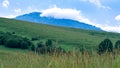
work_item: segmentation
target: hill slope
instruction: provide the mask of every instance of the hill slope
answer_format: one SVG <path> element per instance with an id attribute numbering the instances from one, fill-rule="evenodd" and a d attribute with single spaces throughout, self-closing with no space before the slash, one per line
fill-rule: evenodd
<path id="1" fill-rule="evenodd" d="M 76 28 L 80 28 L 88 30 L 92 30 L 101 31 L 101 29 L 97 27 L 87 24 L 83 23 L 84 22 L 79 22 L 74 20 L 66 19 L 58 19 L 51 17 L 41 17 L 40 14 L 42 13 L 38 12 L 34 12 L 32 13 L 21 15 L 15 18 L 18 20 L 22 20 L 26 21 L 39 23 L 53 25 L 58 26 L 62 26 Z"/>
<path id="2" fill-rule="evenodd" d="M 42 38 L 43 39 L 47 39 L 49 38 L 54 39 L 58 41 L 58 44 L 69 45 L 74 45 L 72 46 L 77 47 L 83 45 L 89 47 L 94 47 L 92 46 L 96 47 L 96 45 L 97 45 L 105 38 L 109 38 L 114 42 L 119 39 L 120 35 L 120 34 L 114 33 L 101 32 L 93 31 L 78 29 L 71 28 L 61 27 L 52 26 L 48 25 L 33 23 L 22 21 L 10 19 L 0 18 L 0 31 L 9 32 L 14 32 L 18 35 L 29 37 L 29 38 L 34 37 L 38 37 L 38 36 Z"/>

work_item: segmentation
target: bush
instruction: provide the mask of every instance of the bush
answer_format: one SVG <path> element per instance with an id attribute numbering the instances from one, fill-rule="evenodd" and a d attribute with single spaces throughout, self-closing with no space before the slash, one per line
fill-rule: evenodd
<path id="1" fill-rule="evenodd" d="M 13 48 L 20 48 L 21 47 L 20 44 L 20 39 L 16 38 L 10 38 L 6 41 L 5 45 L 6 47 Z"/>
<path id="2" fill-rule="evenodd" d="M 44 54 L 46 50 L 45 45 L 41 42 L 40 41 L 37 45 L 36 52 L 39 54 Z"/>
<path id="3" fill-rule="evenodd" d="M 35 51 L 35 49 L 36 49 L 34 45 L 31 45 L 30 50 Z"/>
<path id="4" fill-rule="evenodd" d="M 98 54 L 100 54 L 106 52 L 112 52 L 113 50 L 113 45 L 111 41 L 112 40 L 106 39 L 104 40 L 99 44 L 98 49 Z"/>
<path id="5" fill-rule="evenodd" d="M 3 45 L 4 45 L 6 41 L 10 36 L 11 38 L 11 34 L 8 32 L 6 33 L 2 32 L 4 33 L 0 33 L 0 44 Z"/>
<path id="6" fill-rule="evenodd" d="M 32 37 L 31 40 L 33 41 L 40 40 L 40 37 Z"/>
<path id="7" fill-rule="evenodd" d="M 10 32 L 4 33 L 5 32 L 0 32 L 0 45 L 3 45 L 10 48 L 14 48 L 27 49 L 31 48 L 33 44 L 32 43 L 28 38 L 24 38 L 20 36 L 15 35 L 15 32 L 11 33 Z"/>
<path id="8" fill-rule="evenodd" d="M 115 48 L 118 49 L 120 49 L 120 40 L 118 40 L 115 44 Z"/>
<path id="9" fill-rule="evenodd" d="M 4 33 L 1 33 L 0 31 L 0 45 L 3 45 L 3 39 Z"/>
<path id="10" fill-rule="evenodd" d="M 20 47 L 22 49 L 28 49 L 32 44 L 29 39 L 25 38 L 21 38 Z"/>
<path id="11" fill-rule="evenodd" d="M 39 42 L 37 45 L 38 48 L 41 48 L 45 46 L 43 43 L 44 42 Z"/>
<path id="12" fill-rule="evenodd" d="M 53 45 L 53 43 L 51 39 L 48 39 L 45 44 L 47 46 L 52 47 Z"/>
<path id="13" fill-rule="evenodd" d="M 47 40 L 45 44 L 45 45 L 41 42 L 40 41 L 37 45 L 36 52 L 39 54 L 49 54 L 47 53 L 51 54 L 55 52 L 57 53 L 64 52 L 66 51 L 60 47 L 57 47 L 53 46 L 53 42 L 51 40 Z"/>
<path id="14" fill-rule="evenodd" d="M 58 53 L 65 53 L 66 52 L 63 48 L 59 47 L 57 47 L 56 49 L 55 47 L 55 52 Z"/>
<path id="15" fill-rule="evenodd" d="M 18 36 L 14 35 L 9 35 L 11 36 L 5 37 L 4 42 L 4 44 L 6 47 L 13 48 L 28 49 L 32 44 L 31 41 L 29 39 Z"/>

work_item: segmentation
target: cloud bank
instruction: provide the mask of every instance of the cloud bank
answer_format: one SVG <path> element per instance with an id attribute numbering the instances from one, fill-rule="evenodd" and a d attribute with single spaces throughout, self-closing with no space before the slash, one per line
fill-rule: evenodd
<path id="1" fill-rule="evenodd" d="M 9 2 L 8 0 L 4 0 L 2 3 L 2 6 L 6 8 L 8 8 L 10 3 Z"/>
<path id="2" fill-rule="evenodd" d="M 106 26 L 101 26 L 101 30 L 102 29 L 109 32 L 115 32 L 120 33 L 120 25 L 113 26 L 105 25 Z"/>
<path id="3" fill-rule="evenodd" d="M 73 9 L 65 8 L 60 8 L 55 6 L 52 8 L 50 8 L 42 11 L 42 14 L 39 16 L 46 17 L 52 17 L 60 19 L 70 19 L 75 20 L 81 22 L 87 23 L 88 24 L 95 25 L 95 23 L 93 23 L 87 18 L 83 16 L 80 10 Z"/>
<path id="4" fill-rule="evenodd" d="M 55 6 L 55 7 L 44 10 L 43 10 L 41 15 L 39 16 L 46 17 L 52 17 L 60 19 L 70 19 L 75 20 L 80 22 L 84 22 L 84 23 L 88 24 L 101 28 L 103 30 L 110 32 L 119 32 L 120 34 L 120 25 L 115 26 L 111 26 L 106 24 L 99 24 L 101 23 L 98 24 L 94 22 L 93 22 L 88 18 L 87 18 L 84 16 L 83 15 L 80 10 L 65 8 L 59 8 Z M 118 17 L 117 15 L 115 19 L 118 21 L 120 21 L 120 15 L 118 15 Z"/>

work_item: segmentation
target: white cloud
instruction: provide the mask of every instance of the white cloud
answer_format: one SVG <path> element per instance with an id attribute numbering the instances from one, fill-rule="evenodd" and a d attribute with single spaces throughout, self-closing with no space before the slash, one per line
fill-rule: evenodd
<path id="1" fill-rule="evenodd" d="M 89 24 L 99 27 L 103 30 L 110 32 L 119 32 L 120 34 L 120 25 L 112 26 L 104 24 L 98 24 L 93 22 L 84 16 L 83 15 L 80 10 L 73 9 L 63 8 L 59 8 L 55 6 L 55 7 L 44 10 L 43 10 L 41 15 L 39 16 L 48 17 L 52 17 L 62 19 L 70 19 L 75 20 Z M 119 19 L 120 22 L 120 14 L 118 19 Z"/>
<path id="2" fill-rule="evenodd" d="M 69 19 L 76 20 L 82 22 L 84 22 L 88 24 L 95 25 L 95 23 L 93 23 L 87 18 L 82 15 L 81 11 L 75 9 L 63 8 L 59 8 L 55 6 L 52 8 L 50 8 L 42 11 L 42 14 L 39 16 L 48 17 L 52 17 L 62 19 Z"/>
<path id="3" fill-rule="evenodd" d="M 103 5 L 100 0 L 81 0 L 79 1 L 89 2 L 95 5 L 100 8 L 108 9 L 112 9 L 110 7 L 106 6 Z"/>
<path id="4" fill-rule="evenodd" d="M 102 29 L 109 32 L 116 32 L 120 33 L 120 25 L 113 26 L 105 25 L 104 26 L 100 26 L 101 28 Z"/>
<path id="5" fill-rule="evenodd" d="M 19 13 L 21 13 L 22 12 L 20 8 L 16 9 L 14 9 L 14 12 Z"/>
<path id="6" fill-rule="evenodd" d="M 0 16 L 0 17 L 9 18 L 15 18 L 17 16 L 15 15 L 10 14 L 12 15 L 8 15 Z"/>
<path id="7" fill-rule="evenodd" d="M 6 8 L 8 8 L 10 3 L 9 2 L 8 0 L 4 0 L 2 3 L 2 6 Z"/>
<path id="8" fill-rule="evenodd" d="M 117 15 L 115 18 L 116 21 L 120 21 L 120 15 Z"/>

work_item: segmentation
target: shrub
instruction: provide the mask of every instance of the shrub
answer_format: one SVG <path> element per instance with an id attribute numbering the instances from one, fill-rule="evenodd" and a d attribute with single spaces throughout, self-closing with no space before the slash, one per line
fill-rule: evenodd
<path id="1" fill-rule="evenodd" d="M 32 45 L 34 45 L 32 43 L 29 39 L 25 38 L 20 38 L 22 39 L 21 42 L 21 49 L 27 49 Z"/>
<path id="2" fill-rule="evenodd" d="M 57 47 L 53 46 L 53 44 L 51 40 L 47 40 L 45 44 L 45 45 L 41 42 L 40 41 L 37 45 L 36 52 L 39 54 L 53 54 L 55 52 L 57 53 L 64 52 L 66 51 L 60 47 Z"/>
<path id="3" fill-rule="evenodd" d="M 37 45 L 36 52 L 39 54 L 45 54 L 47 49 L 45 45 L 41 42 L 40 41 Z"/>
<path id="4" fill-rule="evenodd" d="M 4 43 L 5 46 L 10 48 L 14 48 L 27 49 L 32 45 L 31 41 L 29 39 L 21 37 L 14 35 L 10 35 L 10 36 L 5 38 Z"/>
<path id="5" fill-rule="evenodd" d="M 45 44 L 47 47 L 52 47 L 53 45 L 53 43 L 51 39 L 48 39 Z"/>
<path id="6" fill-rule="evenodd" d="M 112 52 L 113 50 L 113 45 L 111 41 L 112 40 L 106 39 L 105 39 L 99 44 L 98 49 L 98 53 L 100 54 L 106 52 Z"/>
<path id="7" fill-rule="evenodd" d="M 3 39 L 4 33 L 0 33 L 0 45 L 3 45 Z"/>
<path id="8" fill-rule="evenodd" d="M 30 50 L 35 51 L 35 49 L 36 49 L 34 45 L 31 45 Z"/>
<path id="9" fill-rule="evenodd" d="M 67 52 L 63 49 L 64 48 L 59 47 L 55 48 L 55 50 L 56 53 L 62 53 L 60 52 L 64 53 Z"/>
<path id="10" fill-rule="evenodd" d="M 34 41 L 41 39 L 38 37 L 32 37 L 31 40 Z"/>
<path id="11" fill-rule="evenodd" d="M 8 33 L 1 33 L 0 36 L 0 44 L 4 45 L 5 44 L 7 39 L 12 36 L 11 35 L 11 34 L 7 32 Z"/>
<path id="12" fill-rule="evenodd" d="M 20 48 L 21 47 L 20 44 L 20 39 L 16 38 L 10 38 L 6 41 L 5 45 L 6 47 L 13 48 Z"/>
<path id="13" fill-rule="evenodd" d="M 14 48 L 27 49 L 31 47 L 31 45 L 33 45 L 31 41 L 27 38 L 24 38 L 20 36 L 14 35 L 15 32 L 11 33 L 10 32 L 4 33 L 5 32 L 0 32 L 0 45 L 3 45 L 10 48 Z"/>
<path id="14" fill-rule="evenodd" d="M 43 43 L 44 42 L 39 42 L 37 45 L 37 47 L 41 48 L 45 46 Z"/>
<path id="15" fill-rule="evenodd" d="M 26 41 L 22 40 L 21 40 L 20 44 L 20 48 L 23 49 L 28 49 L 30 44 Z"/>
<path id="16" fill-rule="evenodd" d="M 115 44 L 115 48 L 118 49 L 120 49 L 120 40 L 118 40 Z"/>

